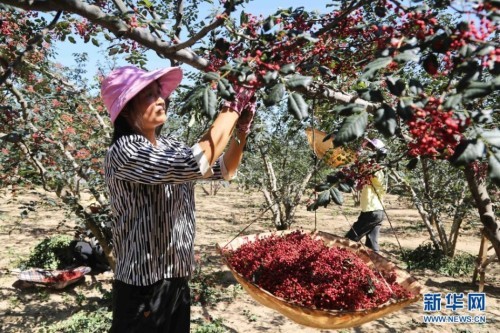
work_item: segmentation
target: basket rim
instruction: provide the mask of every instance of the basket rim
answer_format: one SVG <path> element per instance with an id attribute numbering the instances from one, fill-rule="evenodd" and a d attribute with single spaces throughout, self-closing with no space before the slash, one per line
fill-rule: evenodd
<path id="1" fill-rule="evenodd" d="M 221 246 L 219 242 L 216 245 L 218 251 L 222 257 L 224 263 L 230 270 L 234 274 L 247 283 L 258 289 L 271 297 L 276 299 L 288 306 L 297 308 L 301 310 L 314 311 L 322 312 L 326 314 L 366 314 L 380 311 L 390 306 L 397 304 L 406 303 L 410 304 L 422 299 L 422 285 L 408 272 L 381 255 L 372 251 L 371 250 L 371 255 L 379 256 L 383 260 L 389 262 L 394 265 L 393 269 L 397 271 L 402 271 L 407 274 L 412 284 L 416 284 L 415 286 L 420 291 L 413 297 L 396 300 L 397 299 L 392 298 L 385 302 L 369 309 L 349 310 L 333 310 L 313 307 L 309 307 L 288 301 L 283 298 L 277 296 L 250 281 L 234 269 L 227 260 L 228 256 L 227 249 L 225 249 L 232 241 L 224 246 Z M 297 231 L 305 232 L 303 229 L 292 229 L 294 230 L 274 231 L 248 235 L 242 235 L 232 240 L 243 239 L 251 236 L 266 235 L 271 235 L 279 233 L 284 234 L 291 233 Z M 321 231 L 314 230 L 309 233 L 319 235 L 326 235 L 337 239 L 348 240 L 350 244 L 358 245 L 358 244 L 339 236 Z M 345 247 L 353 250 L 351 247 Z M 368 252 L 365 254 L 369 256 Z M 363 248 L 362 251 L 366 252 Z"/>

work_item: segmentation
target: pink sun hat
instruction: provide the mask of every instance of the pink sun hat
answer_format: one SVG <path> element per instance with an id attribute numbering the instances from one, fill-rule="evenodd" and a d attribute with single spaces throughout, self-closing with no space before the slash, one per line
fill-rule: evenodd
<path id="1" fill-rule="evenodd" d="M 101 84 L 101 95 L 104 103 L 109 113 L 112 123 L 114 123 L 119 114 L 128 102 L 143 89 L 151 83 L 157 80 L 160 84 L 162 97 L 167 98 L 177 87 L 180 83 L 183 76 L 182 69 L 178 67 L 170 67 L 149 72 L 138 68 L 134 66 L 124 66 L 114 70 L 105 77 Z"/>

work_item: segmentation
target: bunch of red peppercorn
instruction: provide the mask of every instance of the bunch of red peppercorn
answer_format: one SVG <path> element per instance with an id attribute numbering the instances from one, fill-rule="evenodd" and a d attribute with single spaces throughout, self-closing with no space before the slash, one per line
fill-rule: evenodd
<path id="1" fill-rule="evenodd" d="M 415 112 L 413 117 L 408 123 L 410 129 L 410 133 L 414 140 L 409 146 L 409 154 L 410 156 L 447 157 L 452 156 L 462 136 L 462 132 L 464 129 L 459 120 L 453 117 L 453 111 L 447 111 L 443 109 L 441 100 L 431 97 L 428 101 L 424 108 L 415 108 Z M 470 125 L 470 119 L 466 119 L 466 126 Z"/>
<path id="2" fill-rule="evenodd" d="M 380 272 L 372 270 L 363 260 L 352 252 L 344 248 L 326 246 L 322 239 L 313 238 L 310 234 L 297 231 L 282 236 L 274 235 L 247 242 L 235 250 L 229 251 L 228 259 L 229 263 L 234 269 L 248 280 L 274 295 L 292 303 L 307 307 L 328 310 L 356 310 L 373 308 L 392 299 L 405 299 L 413 296 L 411 292 L 406 290 L 396 282 L 396 273 L 392 271 Z"/>

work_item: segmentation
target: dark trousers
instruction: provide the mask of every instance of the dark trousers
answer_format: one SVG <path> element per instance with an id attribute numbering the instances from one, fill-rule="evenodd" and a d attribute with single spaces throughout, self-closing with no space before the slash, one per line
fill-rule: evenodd
<path id="1" fill-rule="evenodd" d="M 189 333 L 190 329 L 190 292 L 187 278 L 174 278 L 161 280 L 152 285 L 146 286 L 134 286 L 115 280 L 113 284 L 113 319 L 111 333 Z"/>
<path id="2" fill-rule="evenodd" d="M 366 236 L 365 245 L 370 248 L 375 252 L 379 252 L 380 247 L 378 241 L 380 233 L 381 224 L 384 218 L 384 214 L 383 210 L 375 210 L 377 211 L 366 212 L 362 212 L 359 216 L 357 221 L 353 224 L 351 229 L 347 233 L 345 237 L 357 242 L 363 237 Z"/>

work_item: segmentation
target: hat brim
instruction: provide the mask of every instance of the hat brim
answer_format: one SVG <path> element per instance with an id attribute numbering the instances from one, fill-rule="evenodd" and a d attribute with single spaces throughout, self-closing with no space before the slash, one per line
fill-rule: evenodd
<path id="1" fill-rule="evenodd" d="M 149 72 L 145 72 L 134 79 L 134 84 L 131 84 L 128 89 L 123 92 L 115 101 L 113 107 L 119 110 L 111 120 L 113 123 L 126 105 L 131 100 L 141 91 L 151 83 L 158 80 L 160 85 L 162 98 L 167 98 L 179 85 L 182 80 L 183 74 L 181 68 L 177 67 L 169 67 Z"/>

